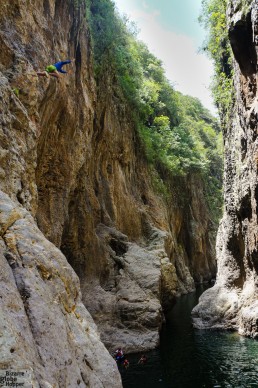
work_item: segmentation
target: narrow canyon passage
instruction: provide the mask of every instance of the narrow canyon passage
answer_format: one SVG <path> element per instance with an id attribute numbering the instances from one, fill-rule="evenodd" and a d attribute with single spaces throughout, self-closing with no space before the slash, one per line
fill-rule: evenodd
<path id="1" fill-rule="evenodd" d="M 258 342 L 241 336 L 233 332 L 225 332 L 210 330 L 194 330 L 191 323 L 191 310 L 197 304 L 199 296 L 206 288 L 201 287 L 195 292 L 178 298 L 177 303 L 169 315 L 166 324 L 161 333 L 161 345 L 159 349 L 148 354 L 148 362 L 145 366 L 136 365 L 140 355 L 132 355 L 128 357 L 131 362 L 130 368 L 126 371 L 122 370 L 123 388 L 130 388 L 210 388 L 245 388 L 258 387 Z"/>
<path id="2" fill-rule="evenodd" d="M 138 35 L 138 27 L 116 8 L 114 0 L 0 0 L 0 353 L 0 386 L 16 373 L 29 380 L 26 386 L 56 388 L 123 388 L 144 388 L 229 388 L 258 387 L 258 78 L 258 0 L 184 0 L 180 2 L 157 2 L 157 13 L 151 6 L 152 0 L 122 2 L 140 4 L 158 19 L 162 8 L 168 18 L 176 13 L 169 6 L 174 3 L 182 8 L 182 18 L 175 16 L 181 26 L 188 24 L 186 14 L 193 17 L 190 4 L 199 3 L 202 23 L 207 29 L 204 51 L 211 56 L 214 65 L 213 94 L 217 111 L 212 114 L 202 100 L 177 88 L 179 80 L 169 78 L 163 62 Z M 191 60 L 188 44 L 180 40 L 178 46 L 182 55 L 178 55 L 184 80 L 188 83 L 205 73 Z M 120 374 L 112 354 L 120 346 L 131 364 L 128 369 L 120 365 Z M 170 40 L 159 38 L 157 43 L 165 48 L 170 61 L 177 57 Z M 194 292 L 196 284 L 208 283 L 216 279 L 214 287 Z M 67 73 L 59 72 L 57 63 L 68 63 Z M 146 351 L 148 362 L 142 365 L 137 362 Z M 233 331 L 211 331 L 198 329 L 221 329 Z M 153 26 L 148 34 L 157 37 Z"/>

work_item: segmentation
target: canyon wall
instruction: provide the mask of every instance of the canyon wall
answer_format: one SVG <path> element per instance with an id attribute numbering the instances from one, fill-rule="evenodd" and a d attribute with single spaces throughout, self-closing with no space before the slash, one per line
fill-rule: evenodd
<path id="1" fill-rule="evenodd" d="M 0 357 L 1 370 L 27 371 L 29 383 L 36 387 L 122 387 L 121 380 L 116 364 L 102 343 L 95 323 L 83 304 L 78 277 L 59 249 L 69 195 L 75 184 L 76 176 L 85 160 L 89 135 L 92 121 L 94 97 L 88 35 L 82 9 L 74 7 L 73 2 L 53 1 L 35 1 L 31 3 L 15 0 L 11 2 L 0 1 L 0 46 L 1 50 L 0 71 L 0 157 L 1 161 L 0 174 L 0 258 L 1 262 L 0 283 L 1 326 Z M 51 79 L 38 79 L 34 69 L 42 69 L 54 60 L 58 60 L 57 54 L 63 56 L 77 56 L 77 64 L 72 76 L 57 82 Z M 45 180 L 44 189 L 52 194 L 45 215 L 41 211 L 44 199 L 40 183 L 49 172 L 55 177 L 52 182 Z M 55 223 L 55 234 L 50 227 L 45 233 L 48 220 Z M 42 216 L 37 223 L 36 216 L 39 212 Z M 38 229 L 39 224 L 45 235 Z"/>
<path id="2" fill-rule="evenodd" d="M 258 6 L 256 1 L 248 2 L 230 1 L 227 17 L 228 19 L 229 37 L 234 56 L 234 86 L 236 91 L 232 109 L 230 121 L 224 134 L 225 154 L 224 195 L 225 206 L 217 237 L 217 247 L 218 271 L 216 285 L 204 293 L 200 299 L 199 305 L 194 309 L 193 314 L 194 325 L 199 328 L 218 328 L 235 329 L 241 334 L 257 338 L 258 334 L 258 264 L 257 245 L 258 173 L 257 169 L 258 151 L 257 125 L 258 113 L 257 55 L 258 43 Z"/>
<path id="3" fill-rule="evenodd" d="M 139 139 L 130 116 L 130 109 L 116 96 L 113 76 L 107 72 L 98 91 L 95 84 L 92 62 L 91 39 L 85 16 L 86 12 L 83 2 L 52 0 L 35 0 L 33 4 L 19 0 L 0 2 L 0 98 L 1 102 L 0 129 L 0 245 L 1 271 L 0 275 L 1 305 L 1 368 L 30 369 L 34 379 L 41 387 L 60 386 L 120 387 L 121 382 L 115 363 L 100 340 L 111 350 L 120 344 L 126 351 L 145 350 L 155 347 L 159 341 L 158 333 L 164 318 L 164 312 L 173 306 L 175 295 L 195 290 L 195 282 L 207 281 L 215 276 L 216 268 L 213 249 L 213 234 L 201 177 L 193 174 L 179 179 L 163 178 L 169 187 L 169 195 L 164 196 L 154 184 L 161 179 L 146 163 Z M 35 70 L 43 70 L 47 64 L 73 57 L 75 61 L 68 75 L 59 80 L 36 76 Z"/>

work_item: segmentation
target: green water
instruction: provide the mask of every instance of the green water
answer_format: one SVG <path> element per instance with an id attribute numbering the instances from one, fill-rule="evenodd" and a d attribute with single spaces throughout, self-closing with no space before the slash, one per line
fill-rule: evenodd
<path id="1" fill-rule="evenodd" d="M 196 292 L 179 298 L 175 306 L 167 318 L 167 322 L 161 333 L 161 348 L 147 354 L 148 360 L 146 365 L 137 365 L 139 355 L 129 355 L 130 367 L 127 371 L 120 368 L 123 381 L 123 388 L 230 388 L 258 388 L 258 342 L 247 338 L 241 337 L 235 333 L 215 331 L 202 331 L 193 329 L 190 316 L 191 311 L 198 301 L 199 296 L 204 290 L 200 289 Z"/>

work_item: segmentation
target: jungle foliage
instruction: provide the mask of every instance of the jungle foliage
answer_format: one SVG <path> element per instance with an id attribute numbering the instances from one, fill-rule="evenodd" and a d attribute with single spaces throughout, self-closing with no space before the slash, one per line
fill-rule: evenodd
<path id="1" fill-rule="evenodd" d="M 198 99 L 189 96 L 185 96 L 175 90 L 166 77 L 161 61 L 150 52 L 145 44 L 137 39 L 136 29 L 126 17 L 122 18 L 117 14 L 114 4 L 111 0 L 86 0 L 88 8 L 88 14 L 93 42 L 96 80 L 100 83 L 104 72 L 109 68 L 113 73 L 121 91 L 120 97 L 129 104 L 131 112 L 149 163 L 157 170 L 166 170 L 174 176 L 186 176 L 191 173 L 198 173 L 203 177 L 206 187 L 208 201 L 212 209 L 218 216 L 221 206 L 222 164 L 222 137 L 218 122 L 202 104 Z"/>
<path id="2" fill-rule="evenodd" d="M 218 108 L 222 126 L 226 127 L 228 122 L 231 109 L 234 98 L 233 89 L 233 77 L 232 58 L 233 56 L 228 36 L 228 31 L 226 23 L 226 12 L 228 0 L 202 0 L 202 14 L 199 19 L 208 32 L 208 36 L 203 48 L 213 60 L 214 64 L 215 73 L 212 85 L 212 90 L 215 102 Z M 247 1 L 245 0 L 240 0 L 240 3 Z"/>

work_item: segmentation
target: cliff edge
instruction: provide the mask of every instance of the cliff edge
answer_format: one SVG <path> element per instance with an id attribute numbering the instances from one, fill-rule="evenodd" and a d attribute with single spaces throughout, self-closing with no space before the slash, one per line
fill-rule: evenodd
<path id="1" fill-rule="evenodd" d="M 33 381 L 33 386 L 50 387 L 87 387 L 121 387 L 121 379 L 115 363 L 102 343 L 96 326 L 82 302 L 78 277 L 57 246 L 62 233 L 61 226 L 66 212 L 61 198 L 66 196 L 82 163 L 88 131 L 80 129 L 78 121 L 72 123 L 74 116 L 89 117 L 92 111 L 92 98 L 89 98 L 92 79 L 88 74 L 87 49 L 87 29 L 83 16 L 85 10 L 81 7 L 75 7 L 72 1 L 36 1 L 29 5 L 17 0 L 12 2 L 2 1 L 0 5 L 0 46 L 1 50 L 0 71 L 0 94 L 1 104 L 0 127 L 0 252 L 1 268 L 0 277 L 1 307 L 0 330 L 1 334 L 0 349 L 0 365 L 2 370 L 28 371 L 28 383 Z M 40 231 L 35 217 L 40 207 L 39 169 L 40 159 L 44 175 L 50 169 L 54 172 L 56 184 L 46 188 L 59 198 L 58 205 L 52 203 L 57 233 L 55 238 L 46 233 L 48 240 Z M 56 52 L 69 56 L 80 55 L 84 58 L 80 62 L 81 69 L 73 69 L 72 79 L 62 79 L 59 83 L 49 79 L 38 79 L 34 70 L 42 70 L 56 58 Z M 65 155 L 66 160 L 75 160 L 59 173 L 56 169 L 55 156 Z M 49 150 L 49 165 L 40 158 L 45 148 Z M 66 175 L 74 177 L 70 182 Z M 63 193 L 59 197 L 60 187 Z M 64 147 L 65 138 L 68 146 Z"/>
<path id="2" fill-rule="evenodd" d="M 217 253 L 218 267 L 217 280 L 215 286 L 203 294 L 200 299 L 199 304 L 193 311 L 193 319 L 195 327 L 202 328 L 218 328 L 235 329 L 241 334 L 256 338 L 258 334 L 258 266 L 257 243 L 257 205 L 258 201 L 257 180 L 258 175 L 257 168 L 258 143 L 257 136 L 257 100 L 257 58 L 258 26 L 258 6 L 256 1 L 246 2 L 230 1 L 227 17 L 228 19 L 229 37 L 234 57 L 234 86 L 236 91 L 230 121 L 224 134 L 225 154 L 224 195 L 225 206 L 217 237 Z"/>

